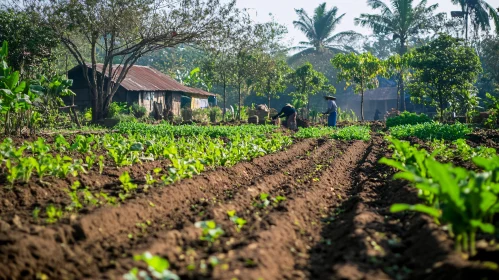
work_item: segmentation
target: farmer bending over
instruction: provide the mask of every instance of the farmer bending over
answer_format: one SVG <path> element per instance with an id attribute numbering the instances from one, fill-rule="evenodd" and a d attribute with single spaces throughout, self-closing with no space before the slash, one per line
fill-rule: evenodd
<path id="1" fill-rule="evenodd" d="M 287 103 L 278 114 L 272 117 L 273 121 L 274 120 L 280 117 L 285 116 L 288 129 L 295 130 L 297 129 L 297 123 L 296 119 L 297 113 L 296 115 L 296 110 L 291 104 Z"/>

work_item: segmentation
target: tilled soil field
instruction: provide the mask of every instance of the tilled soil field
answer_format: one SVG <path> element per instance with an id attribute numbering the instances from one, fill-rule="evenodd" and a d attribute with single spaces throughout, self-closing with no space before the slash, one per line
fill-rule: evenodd
<path id="1" fill-rule="evenodd" d="M 108 206 L 83 213 L 51 226 L 41 226 L 12 215 L 17 210 L 27 216 L 32 207 L 13 206 L 1 212 L 3 221 L 0 232 L 0 279 L 33 279 L 43 277 L 51 279 L 118 279 L 139 263 L 133 261 L 133 255 L 147 252 L 164 257 L 170 261 L 172 271 L 184 279 L 445 279 L 478 279 L 482 276 L 497 280 L 497 271 L 484 269 L 474 261 L 465 261 L 452 250 L 452 242 L 442 230 L 429 219 L 417 214 L 391 214 L 388 210 L 393 202 L 417 202 L 417 195 L 404 183 L 391 180 L 393 170 L 377 163 L 380 158 L 388 155 L 387 147 L 381 137 L 376 136 L 369 142 L 353 141 L 307 140 L 296 143 L 287 150 L 228 168 L 221 168 L 163 188 L 153 189 L 115 207 Z M 226 233 L 211 244 L 200 240 L 201 230 L 193 226 L 197 221 L 214 220 Z M 284 196 L 286 200 L 263 208 L 255 206 L 261 193 L 267 193 L 271 197 Z M 238 216 L 246 220 L 247 224 L 239 231 L 228 217 L 227 211 L 235 210 Z M 133 177 L 138 178 L 154 167 L 146 165 L 134 172 Z M 216 257 L 219 263 L 215 267 L 208 264 L 210 258 Z"/>

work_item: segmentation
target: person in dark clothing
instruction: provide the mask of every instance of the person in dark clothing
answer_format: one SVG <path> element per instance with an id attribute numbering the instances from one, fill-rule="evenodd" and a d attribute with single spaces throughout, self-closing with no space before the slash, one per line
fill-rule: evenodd
<path id="1" fill-rule="evenodd" d="M 292 105 L 288 103 L 281 110 L 278 114 L 272 117 L 273 121 L 274 120 L 280 117 L 285 116 L 286 118 L 287 127 L 292 130 L 296 130 L 297 128 L 297 123 L 296 118 L 297 114 L 296 110 Z"/>
<path id="2" fill-rule="evenodd" d="M 380 120 L 380 116 L 381 112 L 377 109 L 376 109 L 374 117 L 375 122 L 376 121 Z"/>

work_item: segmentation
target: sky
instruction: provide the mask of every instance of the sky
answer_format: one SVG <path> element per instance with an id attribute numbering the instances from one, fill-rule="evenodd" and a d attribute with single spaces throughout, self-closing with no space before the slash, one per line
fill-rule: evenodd
<path id="1" fill-rule="evenodd" d="M 366 4 L 366 0 L 274 0 L 237 0 L 237 6 L 240 8 L 248 8 L 255 21 L 260 22 L 265 22 L 271 19 L 269 13 L 273 15 L 276 21 L 288 28 L 287 42 L 294 45 L 301 41 L 305 41 L 306 37 L 298 30 L 293 27 L 292 22 L 297 19 L 295 9 L 304 8 L 311 17 L 315 8 L 321 3 L 326 2 L 328 7 L 337 6 L 340 14 L 346 13 L 341 23 L 335 32 L 351 30 L 367 35 L 372 34 L 369 29 L 363 28 L 354 24 L 354 18 L 359 16 L 362 13 L 371 13 L 374 11 Z M 438 3 L 439 7 L 438 11 L 448 13 L 452 10 L 460 10 L 460 7 L 452 4 L 450 0 L 428 0 L 428 5 Z M 499 0 L 487 0 L 490 5 L 499 5 Z M 415 3 L 420 3 L 416 0 Z"/>

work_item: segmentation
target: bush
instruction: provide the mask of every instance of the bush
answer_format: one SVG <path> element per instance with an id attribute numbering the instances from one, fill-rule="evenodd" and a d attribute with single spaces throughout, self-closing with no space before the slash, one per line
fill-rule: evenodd
<path id="1" fill-rule="evenodd" d="M 198 109 L 192 110 L 192 119 L 198 122 L 208 122 L 209 118 L 209 109 L 207 108 L 202 108 Z"/>
<path id="2" fill-rule="evenodd" d="M 419 115 L 415 113 L 412 113 L 405 111 L 400 114 L 401 115 L 390 117 L 388 117 L 386 121 L 386 125 L 388 128 L 401 125 L 412 125 L 424 123 L 432 122 L 431 118 L 424 114 Z"/>
<path id="3" fill-rule="evenodd" d="M 129 112 L 129 110 L 126 102 L 113 102 L 110 104 L 109 111 L 107 116 L 108 118 L 112 118 L 114 117 L 118 114 L 124 114 Z"/>
<path id="4" fill-rule="evenodd" d="M 132 114 L 137 118 L 142 118 L 147 115 L 147 109 L 145 107 L 138 105 L 140 104 L 135 103 L 133 105 L 132 103 L 131 110 Z"/>
<path id="5" fill-rule="evenodd" d="M 210 122 L 215 123 L 222 119 L 222 112 L 221 108 L 217 107 L 211 107 L 209 110 Z"/>
<path id="6" fill-rule="evenodd" d="M 398 139 L 408 138 L 406 137 L 414 136 L 423 140 L 441 139 L 453 141 L 462 138 L 467 134 L 471 133 L 472 129 L 467 126 L 467 125 L 459 123 L 453 124 L 452 125 L 433 122 L 429 122 L 420 124 L 412 125 L 402 125 L 389 128 L 392 136 Z"/>

